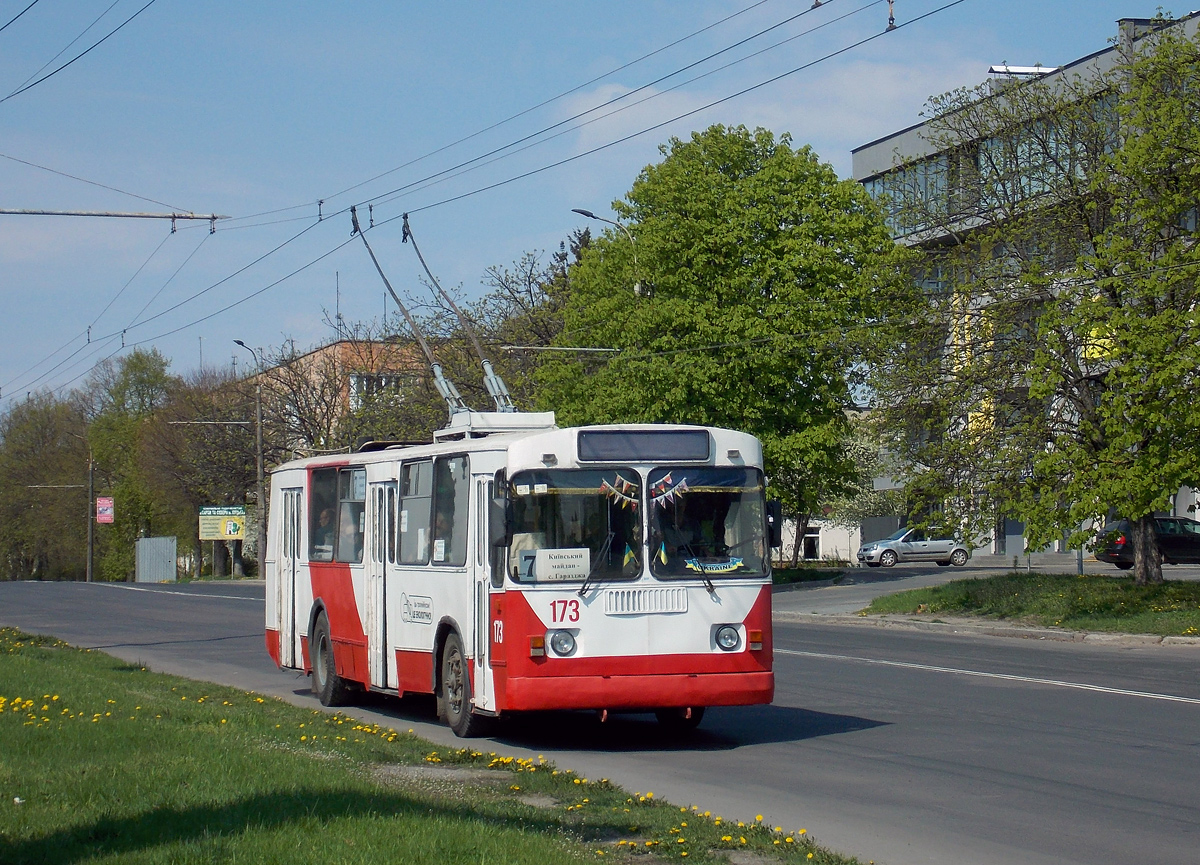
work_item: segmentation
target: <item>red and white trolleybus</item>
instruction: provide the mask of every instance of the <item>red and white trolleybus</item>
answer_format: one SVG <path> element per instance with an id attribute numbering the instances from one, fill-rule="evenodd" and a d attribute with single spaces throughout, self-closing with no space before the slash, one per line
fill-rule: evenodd
<path id="1" fill-rule="evenodd" d="M 278 666 L 312 673 L 312 688 L 326 706 L 345 702 L 356 691 L 436 694 L 441 715 L 459 736 L 477 735 L 489 717 L 529 710 L 655 711 L 662 722 L 688 728 L 698 723 L 705 707 L 769 703 L 773 696 L 770 557 L 777 513 L 765 500 L 761 445 L 751 434 L 699 426 L 633 425 L 557 429 L 552 413 L 462 412 L 426 446 L 370 446 L 355 454 L 290 461 L 272 472 L 266 579 L 266 644 Z"/>

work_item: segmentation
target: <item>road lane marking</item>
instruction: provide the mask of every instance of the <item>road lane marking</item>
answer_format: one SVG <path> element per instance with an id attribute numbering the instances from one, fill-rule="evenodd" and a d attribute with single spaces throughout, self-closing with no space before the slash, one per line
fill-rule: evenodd
<path id="1" fill-rule="evenodd" d="M 1083 683 L 954 668 L 854 656 L 775 648 L 775 654 L 779 654 L 833 660 L 849 661 L 915 670 L 1044 685 L 1080 690 L 1166 701 L 1200 705 L 1200 698 L 1191 698 L 1182 696 L 1122 689 Z"/>
<path id="2" fill-rule="evenodd" d="M 233 596 L 213 594 L 204 594 L 167 590 L 152 589 L 117 583 L 94 583 L 94 585 L 101 585 L 114 588 L 152 593 L 159 595 L 173 595 L 191 598 L 208 599 L 213 598 L 260 602 L 264 599 L 239 596 Z"/>

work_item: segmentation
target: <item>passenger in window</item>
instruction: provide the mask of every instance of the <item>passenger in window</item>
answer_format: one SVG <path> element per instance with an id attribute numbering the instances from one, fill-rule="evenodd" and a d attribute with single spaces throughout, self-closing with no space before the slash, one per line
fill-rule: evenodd
<path id="1" fill-rule="evenodd" d="M 339 543 L 339 560 L 346 562 L 362 562 L 363 534 L 359 529 L 355 520 L 347 520 L 342 527 Z"/>

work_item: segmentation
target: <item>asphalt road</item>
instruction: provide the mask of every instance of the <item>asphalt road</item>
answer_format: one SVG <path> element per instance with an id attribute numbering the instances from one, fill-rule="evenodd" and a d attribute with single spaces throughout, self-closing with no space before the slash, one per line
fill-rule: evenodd
<path id="1" fill-rule="evenodd" d="M 1128 648 L 814 624 L 778 624 L 776 628 L 777 696 L 770 707 L 710 710 L 699 733 L 685 741 L 669 740 L 647 716 L 618 717 L 603 725 L 592 714 L 562 713 L 531 717 L 504 726 L 493 748 L 517 755 L 542 755 L 589 777 L 606 777 L 633 789 L 743 820 L 762 812 L 773 825 L 805 829 L 830 846 L 880 864 L 1200 863 L 1200 648 L 1163 646 Z M 0 583 L 0 623 L 49 634 L 164 671 L 241 687 L 313 707 L 305 678 L 274 669 L 262 646 L 262 584 L 197 584 L 143 588 L 113 585 Z M 778 606 L 841 608 L 868 594 L 964 575 L 963 571 L 891 570 L 886 579 L 777 595 Z M 448 745 L 459 741 L 433 721 L 432 700 L 371 698 L 353 713 Z"/>

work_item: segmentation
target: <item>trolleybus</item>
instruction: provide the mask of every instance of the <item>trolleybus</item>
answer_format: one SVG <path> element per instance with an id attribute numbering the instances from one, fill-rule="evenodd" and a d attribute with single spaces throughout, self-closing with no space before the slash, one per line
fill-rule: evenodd
<path id="1" fill-rule="evenodd" d="M 655 712 L 662 723 L 686 729 L 699 723 L 705 707 L 769 703 L 773 698 L 770 547 L 777 544 L 778 509 L 765 500 L 761 445 L 752 435 L 724 429 L 681 425 L 634 425 L 557 428 L 552 413 L 463 412 L 426 445 L 368 445 L 358 453 L 295 460 L 272 472 L 266 575 L 266 645 L 277 666 L 311 673 L 312 689 L 325 705 L 343 704 L 359 691 L 436 694 L 439 714 L 459 736 L 478 735 L 491 718 L 514 712 L 561 709 Z"/>

